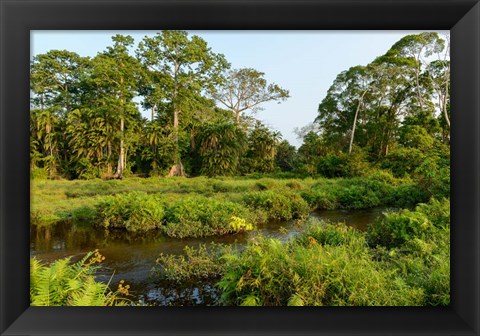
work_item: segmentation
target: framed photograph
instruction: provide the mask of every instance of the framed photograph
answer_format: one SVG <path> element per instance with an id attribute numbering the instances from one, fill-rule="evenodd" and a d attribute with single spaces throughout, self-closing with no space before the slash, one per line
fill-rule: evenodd
<path id="1" fill-rule="evenodd" d="M 368 334 L 429 335 L 480 335 L 479 244 L 480 128 L 480 5 L 477 0 L 367 1 L 264 1 L 0 0 L 0 103 L 0 335 L 266 335 Z"/>

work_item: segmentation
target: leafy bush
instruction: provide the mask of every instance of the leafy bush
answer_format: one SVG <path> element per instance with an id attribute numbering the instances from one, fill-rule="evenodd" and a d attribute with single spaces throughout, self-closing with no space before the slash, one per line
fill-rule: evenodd
<path id="1" fill-rule="evenodd" d="M 415 170 L 414 175 L 419 186 L 427 195 L 439 198 L 444 197 L 450 197 L 450 172 L 449 157 L 441 157 L 437 155 L 431 155 L 417 168 Z"/>
<path id="2" fill-rule="evenodd" d="M 242 199 L 245 204 L 253 209 L 265 211 L 268 218 L 278 220 L 289 220 L 295 218 L 303 218 L 310 212 L 310 208 L 307 203 L 299 194 L 285 190 L 268 190 L 264 191 L 245 193 Z"/>
<path id="3" fill-rule="evenodd" d="M 360 151 L 357 151 L 350 154 L 343 153 L 337 154 L 329 154 L 321 158 L 318 163 L 317 170 L 318 173 L 328 178 L 341 177 L 351 177 L 364 176 L 368 174 L 371 168 L 364 153 Z"/>
<path id="4" fill-rule="evenodd" d="M 261 238 L 249 243 L 243 252 L 233 251 L 223 256 L 225 272 L 218 284 L 223 292 L 221 299 L 224 304 L 247 305 L 298 305 L 304 306 L 327 305 L 353 305 L 357 306 L 368 305 L 421 305 L 424 298 L 422 289 L 411 288 L 373 260 L 362 233 L 353 230 L 344 226 L 337 227 L 329 226 L 325 227 L 320 223 L 315 223 L 306 232 L 290 243 L 283 243 L 278 240 Z"/>
<path id="5" fill-rule="evenodd" d="M 221 252 L 226 250 L 225 245 L 212 245 L 208 250 L 205 245 L 203 244 L 196 248 L 189 246 L 185 246 L 183 255 L 170 255 L 160 254 L 156 261 L 157 266 L 155 270 L 156 275 L 171 281 L 180 282 L 191 280 L 214 278 L 219 277 L 222 271 L 222 267 L 220 263 L 220 258 Z"/>
<path id="6" fill-rule="evenodd" d="M 389 248 L 398 247 L 415 238 L 423 239 L 424 240 L 435 234 L 436 230 L 439 228 L 449 227 L 450 205 L 449 200 L 444 200 L 440 202 L 432 199 L 428 205 L 423 204 L 416 207 L 414 212 L 406 209 L 396 212 L 387 213 L 382 219 L 378 220 L 368 227 L 367 234 L 368 241 L 371 246 L 381 245 Z"/>
<path id="7" fill-rule="evenodd" d="M 33 306 L 111 306 L 126 305 L 131 301 L 125 297 L 128 293 L 129 285 L 124 286 L 122 280 L 118 286 L 118 289 L 114 292 L 110 290 L 107 284 L 96 282 L 94 274 L 98 267 L 96 264 L 106 259 L 97 251 L 87 253 L 85 257 L 72 265 L 70 257 L 58 260 L 47 266 L 43 264 L 36 258 L 31 258 L 30 263 L 30 304 Z"/>
<path id="8" fill-rule="evenodd" d="M 422 164 L 426 157 L 424 153 L 418 149 L 412 148 L 399 147 L 388 155 L 384 157 L 380 165 L 381 169 L 387 169 L 391 171 L 395 177 L 402 177 L 410 175 L 414 172 L 416 168 Z"/>
<path id="9" fill-rule="evenodd" d="M 336 196 L 332 193 L 327 190 L 323 190 L 319 188 L 310 188 L 312 189 L 305 190 L 301 192 L 301 197 L 309 204 L 311 208 L 316 209 L 325 209 L 329 210 L 334 209 L 338 207 L 337 200 Z"/>
<path id="10" fill-rule="evenodd" d="M 220 201 L 215 199 L 198 196 L 193 196 L 182 199 L 167 207 L 165 214 L 166 225 L 162 228 L 168 236 L 182 238 L 187 237 L 201 237 L 215 235 L 219 235 L 236 232 L 245 230 L 243 228 L 236 230 L 231 226 L 233 216 L 252 221 L 252 216 L 246 208 L 239 204 L 227 201 Z"/>
<path id="11" fill-rule="evenodd" d="M 337 186 L 334 187 L 331 192 L 336 196 L 339 206 L 345 208 L 352 208 L 357 209 L 374 207 L 385 203 L 392 191 L 393 187 L 385 183 L 373 179 L 357 178 L 352 179 L 348 179 L 340 181 Z"/>
<path id="12" fill-rule="evenodd" d="M 106 228 L 124 228 L 130 231 L 145 231 L 160 227 L 164 216 L 164 205 L 162 201 L 154 195 L 148 195 L 143 192 L 128 192 L 130 193 L 120 194 L 113 196 L 108 196 L 102 199 L 97 206 L 100 225 Z"/>
<path id="13" fill-rule="evenodd" d="M 376 246 L 375 251 L 377 258 L 384 263 L 384 268 L 395 271 L 409 287 L 422 289 L 425 296 L 425 305 L 448 305 L 450 300 L 450 203 L 448 199 L 440 201 L 433 199 L 427 204 L 419 204 L 414 211 L 405 210 L 395 214 L 387 214 L 384 220 L 376 222 L 367 230 L 367 240 L 371 246 Z"/>
<path id="14" fill-rule="evenodd" d="M 428 197 L 427 193 L 423 190 L 416 184 L 411 183 L 409 184 L 405 184 L 399 185 L 393 188 L 392 192 L 386 203 L 392 206 L 399 207 L 408 207 L 413 206 L 419 203 L 428 201 Z"/>

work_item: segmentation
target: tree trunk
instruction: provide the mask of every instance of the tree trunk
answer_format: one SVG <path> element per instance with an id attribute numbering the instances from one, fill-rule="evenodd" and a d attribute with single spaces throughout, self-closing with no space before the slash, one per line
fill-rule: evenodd
<path id="1" fill-rule="evenodd" d="M 423 101 L 421 95 L 420 88 L 419 77 L 418 70 L 416 73 L 416 81 L 417 93 L 418 101 L 420 106 L 420 110 L 423 111 Z"/>
<path id="2" fill-rule="evenodd" d="M 114 178 L 119 179 L 123 177 L 125 157 L 124 144 L 123 131 L 124 133 L 124 120 L 123 115 L 120 120 L 120 129 L 121 135 L 120 144 L 119 155 L 116 173 L 115 172 Z"/>
<path id="3" fill-rule="evenodd" d="M 349 154 L 351 154 L 352 150 L 353 143 L 356 126 L 356 123 L 359 111 L 365 95 L 367 91 L 368 90 L 365 90 L 359 100 L 354 118 L 352 129 L 351 137 L 349 147 Z"/>
<path id="4" fill-rule="evenodd" d="M 179 114 L 177 109 L 174 109 L 174 119 L 173 123 L 174 129 L 174 164 L 170 170 L 168 176 L 182 176 L 182 177 L 186 176 L 185 173 L 183 165 L 181 162 L 180 153 L 179 154 L 178 136 L 179 120 L 178 116 Z"/>
<path id="5" fill-rule="evenodd" d="M 236 111 L 235 110 L 236 118 L 236 124 L 239 125 L 240 123 L 240 112 Z"/>
<path id="6" fill-rule="evenodd" d="M 185 176 L 183 165 L 182 166 L 179 150 L 178 140 L 179 120 L 179 112 L 177 104 L 177 95 L 179 86 L 178 85 L 179 64 L 175 61 L 174 68 L 174 83 L 175 83 L 173 92 L 172 96 L 173 108 L 173 120 L 174 142 L 174 164 L 169 172 L 168 176 Z"/>
<path id="7" fill-rule="evenodd" d="M 126 159 L 125 159 L 124 136 L 124 112 L 125 114 L 124 101 L 123 92 L 120 91 L 119 97 L 120 111 L 120 146 L 118 162 L 117 166 L 117 170 L 113 178 L 119 179 L 123 178 L 123 174 L 124 172 Z M 123 87 L 124 79 L 123 77 L 120 77 L 120 81 L 121 87 Z M 124 64 L 119 65 L 123 68 Z"/>
<path id="8" fill-rule="evenodd" d="M 447 78 L 445 86 L 445 93 L 443 101 L 443 111 L 445 119 L 449 128 L 450 128 L 450 121 L 448 115 L 447 107 L 448 95 L 449 95 L 448 88 L 449 81 L 448 78 Z"/>
<path id="9" fill-rule="evenodd" d="M 421 66 L 420 61 L 421 50 L 420 50 L 416 58 L 418 64 L 417 65 L 415 73 L 416 79 L 417 94 L 421 111 L 423 111 L 423 101 L 421 96 L 419 78 L 419 74 L 421 70 Z"/>
<path id="10" fill-rule="evenodd" d="M 168 175 L 169 177 L 176 176 L 184 177 L 186 176 L 183 165 L 180 161 L 179 163 L 173 165 Z"/>
<path id="11" fill-rule="evenodd" d="M 107 147 L 108 148 L 107 155 L 107 175 L 109 179 L 112 175 L 112 167 L 111 158 L 112 150 L 110 141 L 109 140 Z"/>

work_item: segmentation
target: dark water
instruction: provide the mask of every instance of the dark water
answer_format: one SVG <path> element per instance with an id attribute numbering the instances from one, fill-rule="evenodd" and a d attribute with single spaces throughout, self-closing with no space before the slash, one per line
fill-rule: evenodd
<path id="1" fill-rule="evenodd" d="M 302 229 L 293 221 L 287 222 L 271 222 L 259 228 L 258 232 L 251 232 L 217 237 L 176 239 L 163 236 L 157 232 L 150 232 L 146 234 L 136 234 L 123 231 L 112 232 L 94 229 L 90 225 L 66 222 L 62 222 L 49 226 L 31 226 L 30 233 L 31 237 L 30 254 L 45 262 L 51 262 L 64 257 L 71 256 L 74 261 L 79 259 L 87 252 L 98 248 L 106 258 L 99 273 L 99 279 L 103 281 L 109 281 L 112 276 L 111 284 L 115 285 L 122 279 L 131 286 L 130 293 L 137 299 L 146 303 L 160 305 L 214 305 L 218 303 L 218 292 L 214 285 L 215 280 L 198 283 L 173 284 L 166 281 L 160 281 L 153 276 L 151 271 L 159 254 L 181 254 L 186 245 L 195 246 L 202 244 L 218 243 L 244 245 L 252 236 L 260 233 L 265 236 L 286 239 L 293 236 Z M 318 211 L 311 214 L 312 217 L 334 222 L 343 222 L 360 230 L 365 230 L 368 225 L 386 209 L 384 207 L 364 210 L 338 210 Z"/>

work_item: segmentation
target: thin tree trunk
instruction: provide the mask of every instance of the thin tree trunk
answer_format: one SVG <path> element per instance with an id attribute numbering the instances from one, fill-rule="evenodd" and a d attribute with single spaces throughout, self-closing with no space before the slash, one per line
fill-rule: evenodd
<path id="1" fill-rule="evenodd" d="M 445 87 L 445 93 L 443 101 L 443 111 L 445 119 L 449 128 L 450 128 L 450 121 L 448 115 L 447 107 L 448 95 L 449 95 L 448 88 L 449 81 L 447 77 Z"/>
<path id="2" fill-rule="evenodd" d="M 419 76 L 418 71 L 416 71 L 416 79 L 417 95 L 421 111 L 423 111 L 423 103 L 420 91 Z"/>
<path id="3" fill-rule="evenodd" d="M 112 150 L 110 140 L 108 143 L 107 149 L 108 147 L 107 158 L 107 176 L 110 178 L 112 175 L 112 167 L 111 158 Z"/>
<path id="4" fill-rule="evenodd" d="M 351 154 L 352 150 L 353 143 L 356 126 L 356 123 L 359 111 L 362 103 L 363 103 L 363 99 L 367 91 L 366 89 L 362 94 L 357 105 L 356 113 L 355 114 L 352 129 L 351 137 L 349 147 L 349 154 Z"/>
<path id="5" fill-rule="evenodd" d="M 417 94 L 421 111 L 423 111 L 423 101 L 421 96 L 419 79 L 420 67 L 420 61 L 421 49 L 417 57 L 417 65 L 415 73 L 416 79 Z"/>
<path id="6" fill-rule="evenodd" d="M 236 124 L 239 125 L 240 123 L 240 113 L 239 111 L 235 111 L 236 115 Z"/>
<path id="7" fill-rule="evenodd" d="M 115 172 L 114 178 L 121 178 L 123 177 L 124 165 L 124 158 L 125 154 L 124 149 L 124 140 L 123 136 L 124 128 L 124 120 L 123 115 L 120 120 L 120 129 L 121 135 L 120 144 L 119 155 L 116 173 Z"/>

